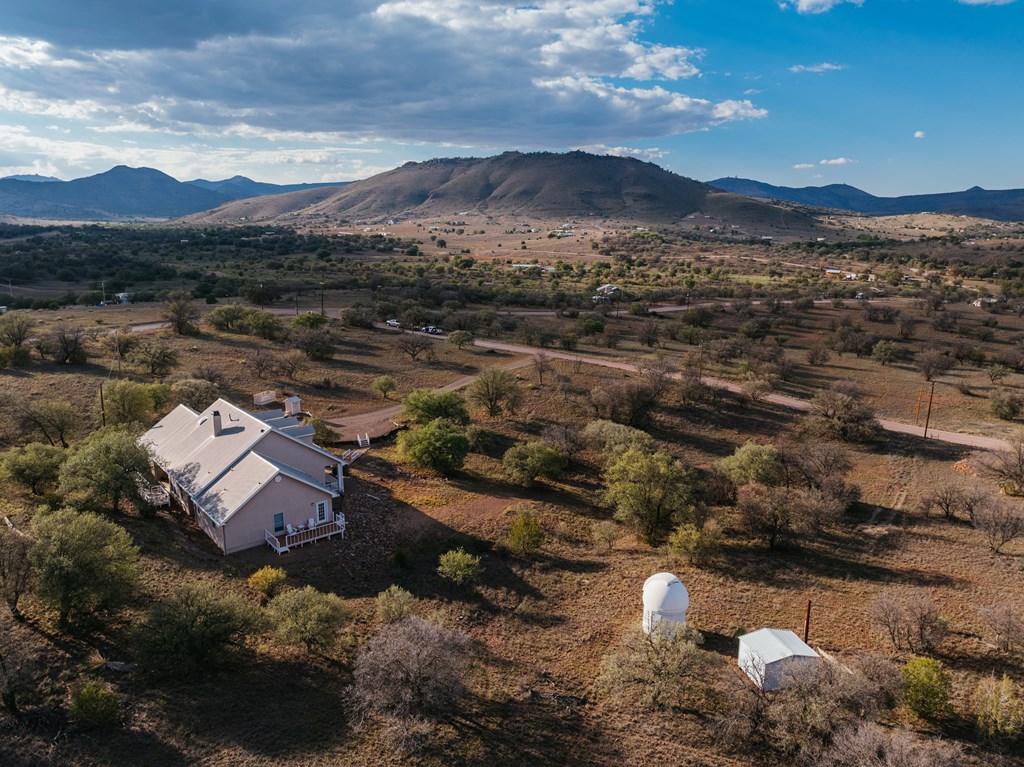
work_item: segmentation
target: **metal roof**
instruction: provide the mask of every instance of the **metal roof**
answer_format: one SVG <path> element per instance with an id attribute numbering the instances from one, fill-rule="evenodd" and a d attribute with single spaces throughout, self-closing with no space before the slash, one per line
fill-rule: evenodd
<path id="1" fill-rule="evenodd" d="M 787 658 L 796 656 L 805 657 L 819 657 L 815 651 L 790 630 L 786 629 L 763 628 L 756 631 L 740 636 L 739 640 L 741 647 L 746 647 L 748 651 L 759 658 L 763 663 L 768 664 Z"/>

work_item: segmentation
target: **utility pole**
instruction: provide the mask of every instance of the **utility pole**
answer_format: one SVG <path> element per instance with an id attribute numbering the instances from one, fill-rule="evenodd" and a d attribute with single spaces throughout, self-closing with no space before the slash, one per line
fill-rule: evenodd
<path id="1" fill-rule="evenodd" d="M 928 404 L 924 429 L 923 438 L 927 438 L 928 431 L 930 420 L 930 416 L 932 409 L 932 405 L 934 394 L 935 384 L 934 380 L 931 384 L 931 389 Z"/>
<path id="2" fill-rule="evenodd" d="M 923 403 L 924 384 L 921 384 L 919 391 L 919 395 L 915 415 L 915 425 L 919 424 L 920 413 Z"/>
<path id="3" fill-rule="evenodd" d="M 103 384 L 100 384 L 99 390 L 99 394 L 101 409 L 101 418 L 102 426 L 105 427 L 106 425 L 105 410 L 103 392 Z"/>
<path id="4" fill-rule="evenodd" d="M 319 284 L 320 288 L 321 310 L 321 316 L 326 316 L 325 312 L 324 301 L 324 282 L 321 280 Z"/>
<path id="5" fill-rule="evenodd" d="M 809 630 L 811 613 L 811 609 L 812 605 L 811 600 L 808 600 L 807 605 L 805 619 L 805 623 L 803 641 L 807 643 L 809 635 Z"/>
<path id="6" fill-rule="evenodd" d="M 101 281 L 102 298 L 102 302 L 104 306 L 106 304 L 105 287 L 105 281 Z"/>

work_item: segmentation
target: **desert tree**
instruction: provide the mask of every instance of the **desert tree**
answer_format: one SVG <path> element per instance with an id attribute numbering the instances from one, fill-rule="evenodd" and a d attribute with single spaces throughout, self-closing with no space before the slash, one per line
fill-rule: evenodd
<path id="1" fill-rule="evenodd" d="M 68 508 L 40 516 L 34 520 L 33 531 L 38 541 L 31 549 L 30 556 L 37 583 L 36 594 L 41 601 L 57 611 L 59 628 L 64 631 L 75 621 L 119 606 L 133 593 L 138 582 L 138 567 L 136 562 L 139 551 L 125 529 L 92 513 L 78 513 Z"/>
<path id="2" fill-rule="evenodd" d="M 537 376 L 539 386 L 544 386 L 544 375 L 552 370 L 552 363 L 551 359 L 545 352 L 541 351 L 534 356 L 533 369 Z"/>
<path id="3" fill-rule="evenodd" d="M 274 355 L 265 349 L 256 349 L 249 357 L 249 364 L 259 380 L 269 376 L 273 371 L 275 367 Z"/>
<path id="4" fill-rule="evenodd" d="M 991 550 L 996 553 L 1000 553 L 1005 546 L 1015 540 L 1024 536 L 1024 514 L 1018 505 L 1008 500 L 996 497 L 989 497 L 974 510 L 972 521 L 975 527 L 983 533 Z"/>
<path id="5" fill-rule="evenodd" d="M 335 351 L 335 344 L 333 336 L 329 329 L 324 327 L 313 328 L 309 327 L 297 327 L 290 332 L 289 340 L 296 348 L 300 350 L 311 360 L 326 360 L 331 358 Z M 321 317 L 317 313 L 305 316 Z"/>
<path id="6" fill-rule="evenodd" d="M 904 683 L 901 693 L 902 702 L 912 711 L 924 720 L 933 721 L 943 718 L 949 711 L 952 683 L 950 675 L 938 660 L 922 657 L 913 657 L 904 665 L 902 670 Z"/>
<path id="7" fill-rule="evenodd" d="M 132 352 L 128 359 L 134 364 L 139 365 L 146 369 L 151 375 L 160 376 L 166 373 L 178 364 L 179 356 L 177 352 L 166 344 L 157 342 L 144 344 Z"/>
<path id="8" fill-rule="evenodd" d="M 244 326 L 250 334 L 271 341 L 276 340 L 283 333 L 283 325 L 280 319 L 270 312 L 259 309 L 249 309 L 246 315 Z"/>
<path id="9" fill-rule="evenodd" d="M 403 417 L 415 424 L 426 424 L 437 419 L 442 419 L 459 424 L 469 424 L 469 415 L 465 407 L 465 402 L 460 392 L 446 391 L 435 391 L 428 388 L 419 388 L 411 391 L 403 399 Z"/>
<path id="10" fill-rule="evenodd" d="M 461 547 L 440 554 L 437 572 L 439 576 L 459 586 L 477 581 L 483 571 L 480 556 L 470 554 Z"/>
<path id="11" fill-rule="evenodd" d="M 546 538 L 544 530 L 538 518 L 528 508 L 520 510 L 510 526 L 506 539 L 506 543 L 509 549 L 518 555 L 523 556 L 539 549 L 543 544 Z"/>
<path id="12" fill-rule="evenodd" d="M 928 348 L 918 353 L 914 359 L 915 365 L 926 381 L 931 381 L 949 371 L 954 366 L 954 360 L 946 353 L 934 348 Z"/>
<path id="13" fill-rule="evenodd" d="M 25 344 L 31 335 L 32 329 L 32 321 L 26 312 L 14 311 L 0 315 L 0 347 L 19 347 Z"/>
<path id="14" fill-rule="evenodd" d="M 945 519 L 954 520 L 961 514 L 969 519 L 973 517 L 974 511 L 981 500 L 981 494 L 960 484 L 952 483 L 941 483 L 925 493 L 920 500 L 920 507 L 926 516 L 935 508 Z"/>
<path id="15" fill-rule="evenodd" d="M 428 338 L 415 334 L 403 334 L 396 342 L 396 347 L 400 353 L 408 355 L 412 361 L 416 361 L 421 355 L 432 356 L 434 348 L 434 342 Z"/>
<path id="16" fill-rule="evenodd" d="M 34 495 L 40 495 L 48 488 L 56 485 L 61 467 L 67 455 L 64 450 L 56 446 L 37 443 L 32 443 L 20 447 L 12 448 L 0 458 L 0 478 L 28 489 Z"/>
<path id="17" fill-rule="evenodd" d="M 980 473 L 997 481 L 1002 491 L 1009 495 L 1020 495 L 1024 490 L 1024 440 L 1018 440 L 1011 441 L 1008 448 L 1004 450 L 989 451 L 978 461 L 978 468 Z"/>
<path id="18" fill-rule="evenodd" d="M 387 400 L 392 392 L 396 390 L 397 386 L 393 377 L 389 375 L 383 375 L 375 378 L 371 383 L 370 389 L 382 399 Z"/>
<path id="19" fill-rule="evenodd" d="M 443 475 L 451 474 L 461 469 L 470 450 L 469 440 L 462 427 L 443 418 L 438 418 L 414 430 L 403 432 L 398 439 L 398 445 L 401 455 L 412 464 L 421 468 L 429 468 Z"/>
<path id="20" fill-rule="evenodd" d="M 244 649 L 259 623 L 256 609 L 237 593 L 205 583 L 187 583 L 180 586 L 167 598 L 153 605 L 136 632 L 135 641 L 143 666 L 153 674 L 186 675 L 202 669 L 218 666 Z"/>
<path id="21" fill-rule="evenodd" d="M 35 682 L 32 661 L 27 645 L 18 635 L 5 615 L 0 614 L 0 702 L 10 715 L 16 716 L 21 713 L 19 698 L 32 691 Z"/>
<path id="22" fill-rule="evenodd" d="M 274 628 L 274 633 L 278 640 L 285 644 L 302 646 L 309 651 L 324 651 L 334 645 L 339 631 L 349 621 L 350 611 L 342 599 L 335 594 L 317 591 L 314 587 L 308 585 L 302 588 L 284 591 L 271 599 L 266 608 L 267 614 Z"/>
<path id="23" fill-rule="evenodd" d="M 104 507 L 116 513 L 126 499 L 140 509 L 146 505 L 139 488 L 139 477 L 149 471 L 150 457 L 148 451 L 140 445 L 132 431 L 124 427 L 109 427 L 95 432 L 75 446 L 60 472 L 60 491 L 62 495 L 80 498 L 86 503 L 95 507 Z"/>
<path id="24" fill-rule="evenodd" d="M 377 594 L 375 602 L 375 613 L 377 621 L 383 624 L 395 623 L 415 613 L 417 601 L 411 592 L 393 583 L 389 588 Z"/>
<path id="25" fill-rule="evenodd" d="M 938 605 L 925 592 L 888 590 L 880 594 L 871 605 L 870 614 L 873 623 L 886 633 L 894 650 L 908 650 L 915 653 L 932 652 L 942 642 L 948 631 L 948 624 L 941 614 Z"/>
<path id="26" fill-rule="evenodd" d="M 466 330 L 455 330 L 448 334 L 446 341 L 449 344 L 461 350 L 466 346 L 473 344 L 473 334 Z"/>
<path id="27" fill-rule="evenodd" d="M 753 483 L 759 483 L 765 485 L 780 485 L 785 477 L 783 461 L 778 449 L 771 445 L 763 445 L 749 441 L 736 449 L 732 455 L 715 462 L 714 467 L 717 472 L 727 477 L 737 486 Z"/>
<path id="28" fill-rule="evenodd" d="M 589 398 L 595 416 L 599 419 L 612 421 L 634 427 L 644 426 L 650 419 L 651 412 L 658 400 L 658 390 L 645 380 L 628 381 L 597 388 L 592 391 Z"/>
<path id="29" fill-rule="evenodd" d="M 198 412 L 202 412 L 218 398 L 218 385 L 211 381 L 198 378 L 184 378 L 177 381 L 170 386 L 179 402 Z"/>
<path id="30" fill-rule="evenodd" d="M 119 379 L 102 384 L 97 404 L 101 409 L 101 414 L 104 422 L 109 425 L 130 424 L 144 424 L 150 420 L 157 406 L 157 400 L 163 401 L 169 390 L 163 386 L 145 384 L 125 379 Z"/>
<path id="31" fill-rule="evenodd" d="M 62 323 L 48 337 L 50 352 L 56 364 L 72 365 L 84 365 L 88 358 L 88 337 L 83 329 L 70 327 Z"/>
<path id="32" fill-rule="evenodd" d="M 642 539 L 653 546 L 658 541 L 670 523 L 692 508 L 698 501 L 699 486 L 696 473 L 664 452 L 649 453 L 630 447 L 605 469 L 603 476 L 606 485 L 605 502 L 614 507 L 616 519 L 635 528 Z"/>
<path id="33" fill-rule="evenodd" d="M 599 454 L 604 465 L 610 465 L 628 450 L 634 449 L 647 453 L 655 452 L 655 440 L 645 431 L 608 420 L 598 419 L 587 424 L 582 433 L 582 440 L 589 449 Z"/>
<path id="34" fill-rule="evenodd" d="M 982 618 L 988 628 L 994 643 L 999 650 L 1003 652 L 1024 651 L 1024 610 L 1012 604 L 1003 604 L 998 606 L 979 610 Z"/>
<path id="35" fill-rule="evenodd" d="M 461 632 L 428 622 L 416 616 L 408 616 L 396 622 L 383 625 L 359 651 L 354 664 L 351 703 L 357 714 L 362 716 L 427 717 L 439 717 L 454 713 L 466 694 L 466 681 L 472 646 L 470 638 Z"/>
<path id="36" fill-rule="evenodd" d="M 76 434 L 81 424 L 81 415 L 79 409 L 66 400 L 45 400 L 38 402 L 26 399 L 17 401 L 14 406 L 22 425 L 29 429 L 37 429 L 50 444 L 68 448 L 69 440 Z"/>
<path id="37" fill-rule="evenodd" d="M 749 484 L 739 488 L 737 495 L 737 506 L 742 523 L 751 537 L 763 540 L 771 550 L 779 545 L 819 531 L 837 521 L 843 510 L 843 505 L 838 499 L 819 490 L 787 487 L 773 487 L 757 484 Z"/>
<path id="38" fill-rule="evenodd" d="M 999 680 L 994 676 L 982 680 L 975 690 L 972 701 L 978 729 L 981 734 L 990 739 L 1003 739 L 1013 742 L 1024 736 L 1024 691 L 1005 672 Z"/>
<path id="39" fill-rule="evenodd" d="M 540 442 L 531 442 L 514 445 L 505 452 L 502 459 L 503 469 L 511 482 L 526 487 L 531 487 L 537 478 L 556 479 L 561 477 L 567 467 L 567 459 L 558 449 Z"/>
<path id="40" fill-rule="evenodd" d="M 638 703 L 646 708 L 705 714 L 713 707 L 712 697 L 714 688 L 710 683 L 721 662 L 716 655 L 700 648 L 703 638 L 696 630 L 671 625 L 664 621 L 657 624 L 652 632 L 646 633 L 637 626 L 628 630 L 616 648 L 603 659 L 597 682 L 598 689 L 616 699 L 631 703 Z"/>
<path id="41" fill-rule="evenodd" d="M 811 432 L 830 439 L 852 442 L 869 442 L 877 439 L 880 433 L 880 427 L 872 410 L 861 399 L 859 393 L 849 386 L 835 385 L 818 393 L 811 399 L 810 412 L 805 421 L 807 428 Z"/>
<path id="42" fill-rule="evenodd" d="M 169 293 L 162 306 L 162 316 L 174 333 L 178 335 L 192 335 L 198 332 L 197 322 L 201 313 L 193 302 L 192 294 L 182 291 Z"/>
<path id="43" fill-rule="evenodd" d="M 0 597 L 7 606 L 14 618 L 19 621 L 23 619 L 19 607 L 20 598 L 29 591 L 33 579 L 33 574 L 31 562 L 31 553 L 34 543 L 34 539 L 22 532 L 4 525 L 0 527 Z"/>
<path id="44" fill-rule="evenodd" d="M 280 355 L 276 360 L 276 366 L 279 372 L 290 380 L 295 381 L 302 372 L 308 369 L 309 365 L 308 357 L 301 351 L 297 349 L 293 349 Z"/>
<path id="45" fill-rule="evenodd" d="M 470 385 L 467 392 L 468 400 L 481 408 L 492 418 L 505 412 L 514 413 L 521 398 L 521 390 L 517 379 L 508 371 L 497 368 L 492 368 L 482 372 Z"/>
<path id="46" fill-rule="evenodd" d="M 249 310 L 240 304 L 234 303 L 217 307 L 206 315 L 205 322 L 214 328 L 221 331 L 238 332 L 244 328 Z"/>

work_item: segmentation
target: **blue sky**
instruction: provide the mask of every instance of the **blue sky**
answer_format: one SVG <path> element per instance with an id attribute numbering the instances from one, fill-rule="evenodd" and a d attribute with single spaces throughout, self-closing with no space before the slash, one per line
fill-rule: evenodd
<path id="1" fill-rule="evenodd" d="M 643 0 L 537 0 L 531 3 L 447 0 L 179 0 L 174 4 L 144 0 L 5 0 L 0 22 L 0 175 L 35 172 L 70 179 L 104 171 L 116 164 L 156 167 L 182 180 L 240 175 L 282 183 L 359 179 L 407 162 L 441 156 L 484 156 L 506 150 L 585 150 L 636 156 L 701 181 L 731 175 L 796 186 L 846 182 L 880 195 L 949 191 L 977 185 L 992 189 L 1024 187 L 1024 103 L 1022 92 L 1024 0 L 681 0 L 670 4 Z"/>

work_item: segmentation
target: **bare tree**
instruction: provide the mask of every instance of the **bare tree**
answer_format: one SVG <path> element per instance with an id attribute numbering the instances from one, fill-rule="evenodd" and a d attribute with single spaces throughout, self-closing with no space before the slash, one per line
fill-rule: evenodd
<path id="1" fill-rule="evenodd" d="M 935 377 L 940 376 L 949 371 L 954 366 L 954 360 L 947 354 L 935 348 L 929 348 L 917 354 L 914 361 L 916 366 L 926 381 L 932 381 Z"/>
<path id="2" fill-rule="evenodd" d="M 544 386 L 544 375 L 552 369 L 552 363 L 550 358 L 545 352 L 541 351 L 534 356 L 533 368 L 537 375 L 538 379 L 538 385 Z"/>
<path id="3" fill-rule="evenodd" d="M 944 638 L 948 630 L 946 622 L 942 617 L 936 604 L 928 595 L 922 592 L 903 592 L 890 590 L 878 595 L 870 610 L 872 621 L 886 632 L 894 650 L 909 650 L 913 652 L 931 652 Z"/>
<path id="4" fill-rule="evenodd" d="M 1024 612 L 1011 604 L 1004 604 L 993 608 L 984 608 L 979 611 L 983 619 L 993 635 L 994 642 L 999 649 L 1004 652 L 1011 652 L 1017 650 L 1024 650 Z"/>
<path id="5" fill-rule="evenodd" d="M 1010 443 L 1009 449 L 989 452 L 980 460 L 978 466 L 980 473 L 996 480 L 1004 492 L 1009 495 L 1020 495 L 1024 490 L 1024 440 L 1016 440 Z"/>
<path id="6" fill-rule="evenodd" d="M 60 323 L 50 337 L 50 347 L 53 358 L 58 364 L 77 365 L 84 364 L 88 359 L 87 338 L 85 331 L 80 328 L 72 328 Z"/>
<path id="7" fill-rule="evenodd" d="M 21 596 L 29 589 L 32 577 L 30 554 L 34 541 L 26 535 L 5 525 L 0 525 L 0 596 L 7 605 L 13 617 L 19 621 L 23 619 L 18 607 Z"/>
<path id="8" fill-rule="evenodd" d="M 256 349 L 249 358 L 249 363 L 258 378 L 263 379 L 270 375 L 274 368 L 275 364 L 273 355 L 265 349 Z"/>
<path id="9" fill-rule="evenodd" d="M 410 616 L 396 622 L 382 626 L 358 653 L 354 666 L 351 702 L 356 713 L 362 716 L 389 715 L 404 718 L 424 716 L 442 716 L 455 710 L 465 694 L 465 679 L 471 644 L 468 635 Z"/>
<path id="10" fill-rule="evenodd" d="M 396 342 L 397 348 L 401 353 L 409 355 L 412 361 L 416 361 L 420 355 L 427 353 L 427 356 L 431 356 L 434 345 L 430 339 L 414 334 L 403 334 Z"/>
<path id="11" fill-rule="evenodd" d="M 836 383 L 830 388 L 815 395 L 811 402 L 811 411 L 806 423 L 809 430 L 822 436 L 843 441 L 866 442 L 876 439 L 880 433 L 880 427 L 871 408 L 862 401 L 858 392 L 852 387 Z"/>
<path id="12" fill-rule="evenodd" d="M 920 508 L 927 515 L 935 508 L 948 520 L 956 519 L 958 514 L 962 514 L 968 518 L 973 519 L 974 512 L 980 500 L 980 494 L 959 484 L 945 483 L 925 494 L 920 501 Z"/>
<path id="13" fill-rule="evenodd" d="M 9 312 L 0 316 L 0 346 L 8 347 L 13 346 L 20 346 L 26 343 L 31 333 L 32 323 L 26 312 Z"/>
<path id="14" fill-rule="evenodd" d="M 281 355 L 277 359 L 276 363 L 278 370 L 290 380 L 296 380 L 299 374 L 308 367 L 308 358 L 302 351 L 295 349 Z"/>
<path id="15" fill-rule="evenodd" d="M 492 368 L 482 372 L 468 389 L 467 398 L 472 402 L 486 411 L 489 416 L 495 417 L 503 412 L 514 413 L 521 397 L 521 391 L 518 382 L 512 374 L 505 370 Z"/>
<path id="16" fill-rule="evenodd" d="M 1018 506 L 1002 498 L 990 497 L 975 509 L 973 519 L 974 526 L 985 535 L 987 542 L 992 551 L 999 553 L 1008 544 L 1020 537 L 1024 537 L 1024 515 Z"/>
<path id="17" fill-rule="evenodd" d="M 843 729 L 835 735 L 832 745 L 816 763 L 816 767 L 861 767 L 877 765 L 887 767 L 956 767 L 962 764 L 963 753 L 959 746 L 938 741 L 923 739 L 904 729 L 894 729 L 884 728 L 872 722 L 863 722 Z"/>

